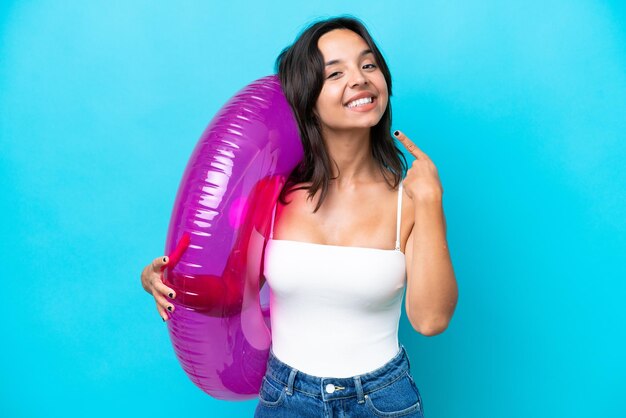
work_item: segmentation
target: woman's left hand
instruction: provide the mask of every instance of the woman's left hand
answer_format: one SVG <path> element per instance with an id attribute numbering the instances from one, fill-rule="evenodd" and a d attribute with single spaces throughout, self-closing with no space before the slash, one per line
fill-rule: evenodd
<path id="1" fill-rule="evenodd" d="M 415 201 L 441 201 L 443 190 L 436 167 L 430 158 L 400 131 L 395 131 L 394 135 L 416 159 L 414 161 L 409 169 L 403 182 L 403 186 L 408 196 Z"/>

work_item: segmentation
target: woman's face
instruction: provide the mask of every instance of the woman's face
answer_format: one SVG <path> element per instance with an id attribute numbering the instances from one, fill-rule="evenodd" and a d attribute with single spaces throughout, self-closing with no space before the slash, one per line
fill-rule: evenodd
<path id="1" fill-rule="evenodd" d="M 324 128 L 332 130 L 346 130 L 358 128 L 369 128 L 375 126 L 383 116 L 388 102 L 388 96 L 387 85 L 383 74 L 379 68 L 374 56 L 366 42 L 356 33 L 347 29 L 335 29 L 321 36 L 318 42 L 318 48 L 321 52 L 325 62 L 325 82 L 316 103 L 315 110 Z"/>

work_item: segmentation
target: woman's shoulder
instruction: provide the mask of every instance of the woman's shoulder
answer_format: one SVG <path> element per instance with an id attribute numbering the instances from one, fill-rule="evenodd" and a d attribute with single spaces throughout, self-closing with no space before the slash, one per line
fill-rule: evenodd
<path id="1" fill-rule="evenodd" d="M 299 182 L 301 183 L 291 184 L 285 192 L 284 197 L 285 204 L 279 200 L 278 204 L 281 210 L 286 206 L 290 206 L 290 210 L 294 210 L 298 207 L 303 208 L 307 204 L 309 193 L 309 189 L 313 182 Z"/>

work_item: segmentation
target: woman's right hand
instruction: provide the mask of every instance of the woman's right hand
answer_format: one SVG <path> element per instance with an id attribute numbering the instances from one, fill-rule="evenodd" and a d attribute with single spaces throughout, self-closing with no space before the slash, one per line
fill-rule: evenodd
<path id="1" fill-rule="evenodd" d="M 141 276 L 141 280 L 143 288 L 154 297 L 158 311 L 164 322 L 170 319 L 166 311 L 174 312 L 174 305 L 167 300 L 167 298 L 174 299 L 176 296 L 175 291 L 164 284 L 162 278 L 163 273 L 162 270 L 169 260 L 167 256 L 163 256 L 155 259 L 143 269 Z"/>

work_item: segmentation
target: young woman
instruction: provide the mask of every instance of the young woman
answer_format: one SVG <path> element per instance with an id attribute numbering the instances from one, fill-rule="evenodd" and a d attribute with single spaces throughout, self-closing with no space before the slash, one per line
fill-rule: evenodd
<path id="1" fill-rule="evenodd" d="M 294 170 L 283 189 L 272 220 L 272 231 L 265 252 L 264 277 L 271 289 L 272 345 L 255 417 L 376 417 L 423 417 L 422 397 L 412 377 L 406 350 L 398 340 L 398 326 L 403 296 L 406 288 L 405 309 L 413 329 L 428 337 L 444 331 L 455 310 L 458 292 L 447 244 L 442 199 L 443 190 L 434 163 L 399 130 L 393 133 L 416 159 L 410 168 L 391 136 L 391 78 L 386 62 L 364 25 L 353 17 L 338 17 L 316 22 L 304 30 L 292 45 L 282 51 L 276 62 L 281 85 L 297 119 L 305 153 L 302 163 Z M 160 268 L 168 259 L 160 256 L 142 271 L 143 288 L 153 295 L 163 320 L 174 307 L 166 300 L 176 296 L 160 279 Z"/>

